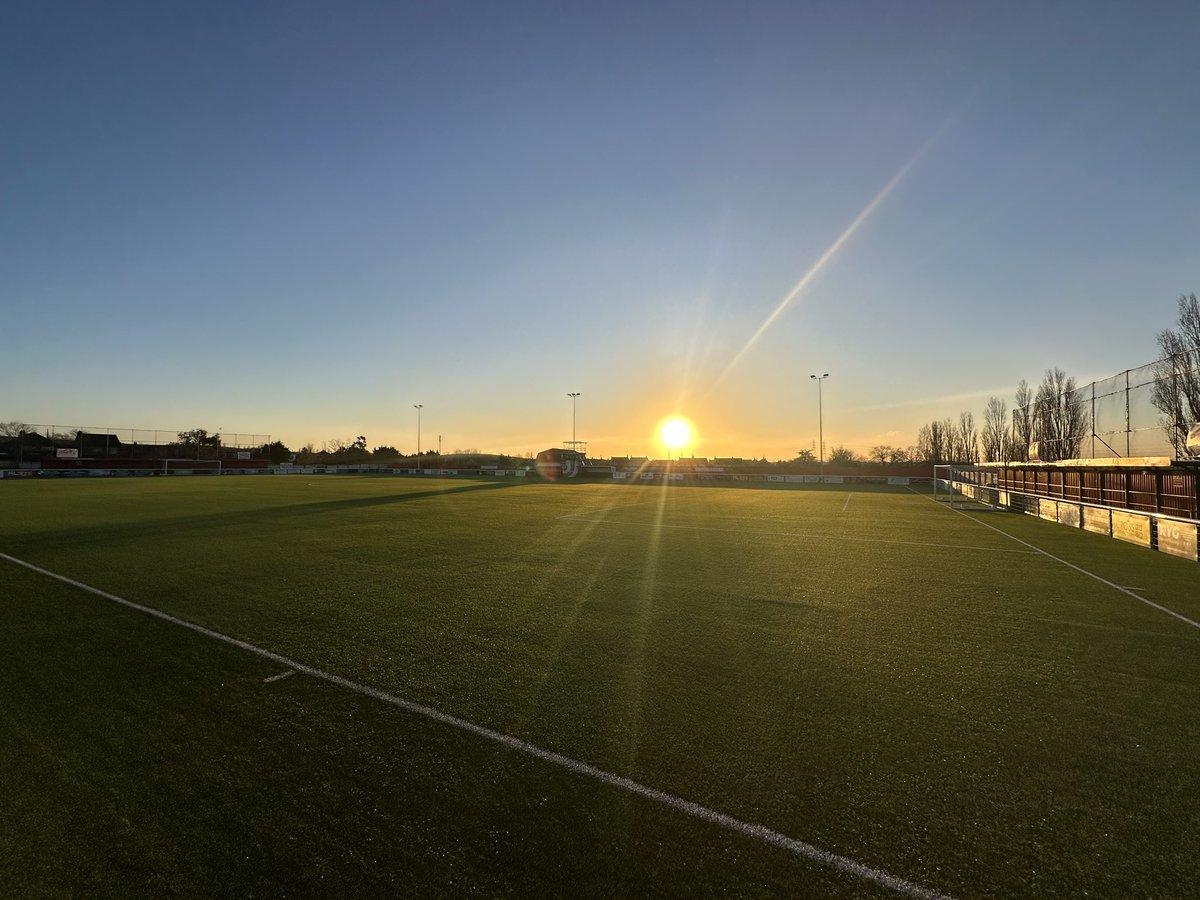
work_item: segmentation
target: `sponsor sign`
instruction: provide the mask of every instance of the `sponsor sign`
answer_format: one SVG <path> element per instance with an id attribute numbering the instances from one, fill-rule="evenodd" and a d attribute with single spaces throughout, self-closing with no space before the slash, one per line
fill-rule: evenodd
<path id="1" fill-rule="evenodd" d="M 1112 536 L 1121 540 L 1147 547 L 1151 546 L 1151 521 L 1148 516 L 1113 510 L 1112 514 Z"/>
<path id="2" fill-rule="evenodd" d="M 1104 534 L 1111 534 L 1111 515 L 1109 510 L 1089 507 L 1084 507 L 1083 512 L 1083 528 L 1089 531 Z"/>
<path id="3" fill-rule="evenodd" d="M 889 476 L 887 482 L 890 485 L 894 485 L 909 486 L 911 481 L 910 477 L 905 477 Z"/>
<path id="4" fill-rule="evenodd" d="M 1157 542 L 1158 550 L 1169 554 L 1183 557 L 1194 561 L 1198 560 L 1198 529 L 1196 525 L 1159 519 L 1157 523 Z"/>
<path id="5" fill-rule="evenodd" d="M 1081 526 L 1081 509 L 1078 505 L 1062 502 L 1060 501 L 1058 511 L 1058 523 L 1077 528 Z"/>
<path id="6" fill-rule="evenodd" d="M 79 459 L 79 450 L 74 448 L 68 449 L 60 448 L 56 450 L 56 458 L 63 459 Z"/>
<path id="7" fill-rule="evenodd" d="M 237 460 L 251 460 L 251 451 L 238 451 L 237 456 Z"/>
<path id="8" fill-rule="evenodd" d="M 824 480 L 826 484 L 827 483 L 831 483 L 838 484 L 844 483 L 844 476 L 825 476 Z"/>

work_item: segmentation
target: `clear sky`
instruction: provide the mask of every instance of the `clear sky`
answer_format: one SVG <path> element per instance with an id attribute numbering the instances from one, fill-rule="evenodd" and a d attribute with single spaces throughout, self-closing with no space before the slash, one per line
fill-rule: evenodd
<path id="1" fill-rule="evenodd" d="M 571 391 L 578 391 L 578 435 L 594 455 L 655 453 L 654 424 L 677 411 L 696 423 L 695 454 L 788 458 L 817 441 L 816 373 L 823 373 L 826 444 L 913 444 L 920 423 L 970 409 L 1057 364 L 1084 382 L 1153 359 L 1155 333 L 1172 323 L 1178 294 L 1200 289 L 1200 9 L 1193 3 L 606 2 L 154 3 L 4 3 L 0 14 L 0 420 L 270 433 L 292 446 L 338 438 L 415 448 L 417 403 L 423 403 L 423 445 L 523 453 L 571 438 Z"/>

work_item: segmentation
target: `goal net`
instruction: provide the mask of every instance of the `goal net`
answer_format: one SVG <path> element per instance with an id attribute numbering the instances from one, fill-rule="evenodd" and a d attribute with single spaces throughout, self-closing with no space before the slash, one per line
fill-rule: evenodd
<path id="1" fill-rule="evenodd" d="M 993 487 L 980 485 L 956 475 L 956 468 L 953 464 L 943 465 L 934 465 L 933 490 L 933 498 L 936 502 L 947 503 L 951 509 L 965 509 L 977 511 L 998 511 L 1002 509 L 998 504 L 999 494 Z"/>

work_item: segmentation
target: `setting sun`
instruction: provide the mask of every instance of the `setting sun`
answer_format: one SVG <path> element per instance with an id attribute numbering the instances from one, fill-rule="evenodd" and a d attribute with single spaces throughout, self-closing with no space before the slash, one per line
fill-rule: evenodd
<path id="1" fill-rule="evenodd" d="M 688 445 L 692 438 L 692 428 L 688 420 L 678 417 L 672 417 L 663 421 L 659 428 L 659 438 L 662 444 L 671 449 L 679 449 Z"/>

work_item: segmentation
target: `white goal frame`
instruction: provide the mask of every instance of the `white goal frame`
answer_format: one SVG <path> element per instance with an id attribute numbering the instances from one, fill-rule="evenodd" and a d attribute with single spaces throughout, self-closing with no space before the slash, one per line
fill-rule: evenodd
<path id="1" fill-rule="evenodd" d="M 947 503 L 951 509 L 977 511 L 1002 511 L 1002 507 L 962 492 L 955 489 L 955 466 L 951 464 L 934 464 L 933 469 L 933 498 L 935 502 Z M 939 492 L 939 485 L 944 482 L 944 492 Z"/>

